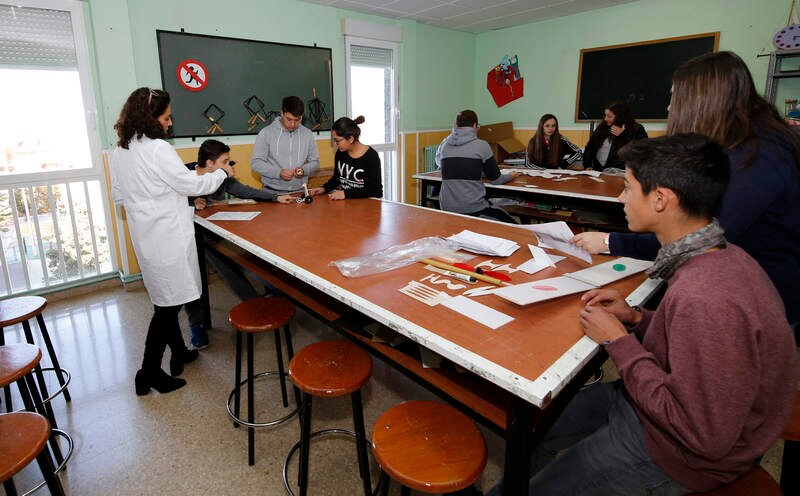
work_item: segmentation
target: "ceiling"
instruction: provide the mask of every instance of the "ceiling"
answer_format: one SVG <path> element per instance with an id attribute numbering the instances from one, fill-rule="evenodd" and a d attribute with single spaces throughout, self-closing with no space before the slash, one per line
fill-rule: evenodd
<path id="1" fill-rule="evenodd" d="M 637 0 L 302 0 L 308 2 L 368 14 L 399 19 L 410 19 L 425 24 L 474 33 L 480 33 L 497 29 L 501 29 L 631 2 Z"/>

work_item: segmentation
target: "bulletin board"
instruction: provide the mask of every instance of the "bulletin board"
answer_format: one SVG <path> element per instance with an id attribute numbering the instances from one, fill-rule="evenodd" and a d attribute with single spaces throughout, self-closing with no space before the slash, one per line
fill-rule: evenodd
<path id="1" fill-rule="evenodd" d="M 640 121 L 662 121 L 667 119 L 667 108 L 669 104 L 672 75 L 681 64 L 701 54 L 717 51 L 719 42 L 719 31 L 701 34 L 633 43 L 586 49 L 581 50 L 580 54 L 575 116 L 575 122 L 586 122 L 603 119 L 604 110 L 609 104 L 619 101 L 625 102 L 630 106 L 633 117 Z"/>
<path id="2" fill-rule="evenodd" d="M 330 48 L 286 44 L 188 33 L 156 30 L 163 89 L 170 92 L 174 137 L 202 137 L 255 134 L 272 122 L 278 114 L 283 97 L 293 95 L 300 97 L 306 104 L 303 124 L 315 131 L 329 131 L 333 120 L 333 86 Z"/>

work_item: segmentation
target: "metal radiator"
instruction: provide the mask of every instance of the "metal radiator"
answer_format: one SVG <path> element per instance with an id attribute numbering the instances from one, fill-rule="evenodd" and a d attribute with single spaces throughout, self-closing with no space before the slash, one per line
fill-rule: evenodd
<path id="1" fill-rule="evenodd" d="M 435 156 L 439 145 L 433 145 L 431 146 L 426 146 L 424 149 L 424 171 L 428 172 L 437 170 L 437 166 L 435 162 Z"/>

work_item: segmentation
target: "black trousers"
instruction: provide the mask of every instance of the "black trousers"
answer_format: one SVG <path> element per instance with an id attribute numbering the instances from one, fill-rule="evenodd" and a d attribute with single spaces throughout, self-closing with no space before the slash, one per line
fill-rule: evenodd
<path id="1" fill-rule="evenodd" d="M 517 224 L 519 223 L 509 214 L 501 208 L 495 207 L 488 207 L 478 212 L 470 213 L 469 215 L 477 217 L 486 217 L 503 222 Z"/>
<path id="2" fill-rule="evenodd" d="M 185 352 L 186 348 L 179 324 L 178 315 L 182 305 L 163 307 L 154 305 L 154 313 L 150 323 L 146 337 L 142 369 L 149 371 L 154 371 L 161 368 L 162 359 L 167 345 L 173 355 Z"/>

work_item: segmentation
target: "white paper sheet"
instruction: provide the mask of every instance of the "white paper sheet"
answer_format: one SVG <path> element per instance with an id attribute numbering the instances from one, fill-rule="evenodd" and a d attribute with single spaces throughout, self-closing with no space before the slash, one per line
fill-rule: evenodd
<path id="1" fill-rule="evenodd" d="M 572 177 L 562 177 L 560 178 L 554 179 L 554 181 L 559 182 L 567 181 L 571 180 L 575 180 L 578 178 Z"/>
<path id="2" fill-rule="evenodd" d="M 528 247 L 533 257 L 533 258 L 518 266 L 517 268 L 529 274 L 534 274 L 546 268 L 555 267 L 555 264 L 550 257 L 544 250 L 537 246 L 528 244 Z"/>
<path id="3" fill-rule="evenodd" d="M 464 296 L 456 296 L 440 303 L 442 305 L 451 309 L 492 329 L 496 329 L 514 320 L 514 318 L 480 303 L 474 301 Z"/>
<path id="4" fill-rule="evenodd" d="M 520 247 L 516 242 L 497 237 L 480 234 L 467 230 L 462 230 L 464 231 L 446 238 L 456 243 L 463 249 L 475 253 L 504 257 L 512 254 Z"/>
<path id="5" fill-rule="evenodd" d="M 558 250 L 575 257 L 588 263 L 592 263 L 592 259 L 589 252 L 570 243 L 569 240 L 575 236 L 564 221 L 558 221 L 549 223 L 526 225 L 520 227 L 533 231 L 539 241 L 539 246 Z"/>
<path id="6" fill-rule="evenodd" d="M 205 219 L 212 221 L 247 221 L 251 220 L 261 213 L 256 211 L 254 212 L 226 211 L 224 212 L 217 212 L 210 216 Z"/>
<path id="7" fill-rule="evenodd" d="M 567 295 L 594 289 L 594 286 L 588 284 L 577 280 L 561 276 L 512 286 L 508 286 L 500 288 L 494 291 L 495 294 L 516 304 L 520 305 L 524 305 L 556 298 Z"/>
<path id="8" fill-rule="evenodd" d="M 616 281 L 645 270 L 653 264 L 653 262 L 635 259 L 627 257 L 620 257 L 620 258 L 569 274 L 564 276 L 590 284 L 596 287 L 601 287 Z"/>

